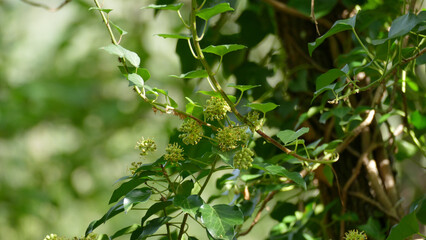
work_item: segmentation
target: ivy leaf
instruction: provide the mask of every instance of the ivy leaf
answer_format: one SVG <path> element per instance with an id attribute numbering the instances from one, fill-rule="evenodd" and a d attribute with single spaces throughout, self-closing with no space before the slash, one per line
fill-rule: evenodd
<path id="1" fill-rule="evenodd" d="M 346 30 L 350 30 L 355 28 L 356 19 L 356 15 L 352 17 L 347 19 L 341 20 L 336 21 L 327 33 L 326 33 L 322 36 L 316 39 L 315 42 L 312 42 L 308 44 L 309 53 L 312 57 L 312 52 L 320 45 L 329 37 L 335 34 Z"/>
<path id="2" fill-rule="evenodd" d="M 117 201 L 119 199 L 135 188 L 148 180 L 147 178 L 136 178 L 124 183 L 118 188 L 114 191 L 109 201 L 109 205 L 110 204 Z"/>
<path id="3" fill-rule="evenodd" d="M 164 209 L 172 204 L 172 201 L 168 200 L 166 201 L 164 201 L 156 203 L 150 206 L 149 208 L 142 219 L 141 220 L 141 224 L 143 227 L 143 225 L 148 218 L 160 211 Z"/>
<path id="4" fill-rule="evenodd" d="M 220 3 L 222 4 L 218 4 L 210 8 L 206 8 L 199 11 L 196 15 L 197 16 L 207 21 L 212 17 L 218 14 L 229 11 L 233 11 L 234 9 L 230 7 L 229 3 Z"/>
<path id="5" fill-rule="evenodd" d="M 158 36 L 162 37 L 166 39 L 166 38 L 181 39 L 187 40 L 191 38 L 189 35 L 181 34 L 155 34 Z"/>
<path id="6" fill-rule="evenodd" d="M 418 110 L 410 114 L 410 119 L 415 128 L 416 128 L 420 130 L 426 129 L 426 115 L 421 114 Z"/>
<path id="7" fill-rule="evenodd" d="M 178 3 L 176 4 L 160 5 L 151 4 L 147 6 L 140 8 L 143 9 L 149 9 L 166 10 L 171 10 L 176 11 L 180 10 L 180 9 L 183 5 L 183 3 Z"/>
<path id="8" fill-rule="evenodd" d="M 107 13 L 107 14 L 113 10 L 114 9 L 106 9 L 95 7 L 91 7 L 87 10 L 91 11 L 92 10 L 97 10 Z"/>
<path id="9" fill-rule="evenodd" d="M 242 45 L 234 44 L 230 44 L 232 45 L 221 45 L 217 46 L 211 45 L 203 49 L 202 51 L 206 53 L 210 53 L 215 54 L 222 57 L 227 53 L 247 48 L 246 46 Z"/>
<path id="10" fill-rule="evenodd" d="M 335 80 L 340 77 L 346 75 L 344 74 L 346 73 L 339 69 L 331 69 L 325 73 L 320 75 L 316 80 L 316 90 L 319 90 L 324 87 L 329 85 Z"/>
<path id="11" fill-rule="evenodd" d="M 213 238 L 218 239 L 223 239 L 230 240 L 234 239 L 235 233 L 234 227 L 237 225 L 242 224 L 244 221 L 243 213 L 241 211 L 237 206 L 231 206 L 223 204 L 216 205 L 212 207 L 207 204 L 203 204 L 200 208 L 201 220 L 206 227 L 208 232 Z"/>
<path id="12" fill-rule="evenodd" d="M 195 70 L 184 74 L 178 75 L 168 75 L 171 77 L 180 78 L 184 78 L 188 79 L 193 78 L 204 78 L 208 77 L 206 70 Z"/>
<path id="13" fill-rule="evenodd" d="M 370 236 L 374 239 L 380 240 L 384 240 L 385 239 L 385 235 L 383 229 L 381 229 L 380 223 L 375 219 L 372 217 L 370 217 L 367 222 L 366 224 L 359 226 L 359 229 L 363 231 L 369 236 Z"/>
<path id="14" fill-rule="evenodd" d="M 111 54 L 116 55 L 121 58 L 124 58 L 129 61 L 129 63 L 133 65 L 135 67 L 139 67 L 140 62 L 140 58 L 139 57 L 136 53 L 126 49 L 119 45 L 112 44 L 101 48 Z"/>
<path id="15" fill-rule="evenodd" d="M 114 206 L 110 208 L 106 214 L 98 220 L 93 221 L 91 222 L 86 230 L 85 234 L 86 236 L 91 233 L 95 229 L 99 226 L 104 223 L 111 218 L 120 213 L 124 211 L 123 202 L 123 200 L 117 202 Z"/>
<path id="16" fill-rule="evenodd" d="M 157 230 L 171 219 L 173 219 L 171 217 L 167 217 L 163 216 L 165 217 L 161 217 L 150 220 L 145 227 L 141 227 L 137 230 L 133 232 L 130 239 L 132 240 L 136 240 L 147 239 L 145 238 L 155 233 Z"/>
<path id="17" fill-rule="evenodd" d="M 139 226 L 138 224 L 134 224 L 132 225 L 119 230 L 112 235 L 110 239 L 113 239 L 119 237 L 123 235 L 132 233 L 133 232 L 140 227 Z"/>
<path id="18" fill-rule="evenodd" d="M 151 188 L 142 188 L 138 189 L 135 189 L 128 193 L 126 195 L 123 200 L 123 206 L 126 213 L 130 210 L 133 206 L 134 205 L 138 203 L 147 201 L 150 197 L 152 193 L 150 189 Z"/>
<path id="19" fill-rule="evenodd" d="M 291 172 L 281 166 L 268 164 L 266 163 L 260 163 L 258 164 L 253 164 L 253 168 L 257 168 L 258 169 L 263 170 L 272 175 L 280 176 L 285 177 L 292 180 L 292 181 L 301 186 L 306 190 L 307 186 L 306 187 L 306 183 L 300 174 L 301 173 L 295 172 Z"/>
<path id="20" fill-rule="evenodd" d="M 388 240 L 398 240 L 405 239 L 410 236 L 419 232 L 419 226 L 414 212 L 411 213 L 403 217 L 399 223 L 397 225 L 393 226 L 387 239 Z"/>
<path id="21" fill-rule="evenodd" d="M 333 84 L 328 85 L 314 92 L 314 95 L 312 101 L 311 99 L 311 104 L 316 98 L 317 97 L 325 91 L 329 90 L 333 90 L 335 88 L 336 84 L 337 83 L 333 83 Z"/>
<path id="22" fill-rule="evenodd" d="M 109 22 L 120 34 L 121 35 L 126 35 L 128 32 L 122 29 L 122 28 L 110 21 Z"/>
<path id="23" fill-rule="evenodd" d="M 232 87 L 237 89 L 241 91 L 242 92 L 244 92 L 251 89 L 262 86 L 260 85 L 237 85 L 233 83 L 231 83 L 226 86 L 228 87 Z"/>
<path id="24" fill-rule="evenodd" d="M 142 87 L 144 86 L 144 81 L 142 77 L 135 73 L 133 73 L 127 76 L 128 81 L 129 79 L 129 86 L 133 86 Z"/>
<path id="25" fill-rule="evenodd" d="M 186 197 L 185 195 L 176 195 L 173 201 L 173 204 L 177 207 L 181 208 L 185 213 L 189 213 L 194 216 L 195 216 L 200 208 L 203 204 L 203 202 L 202 198 L 198 195 L 191 195 Z"/>
<path id="26" fill-rule="evenodd" d="M 266 113 L 273 110 L 277 107 L 280 106 L 273 103 L 267 102 L 269 103 L 250 103 L 246 105 L 246 106 L 251 108 L 255 110 L 262 111 L 260 112 Z"/>
<path id="27" fill-rule="evenodd" d="M 286 145 L 294 141 L 304 134 L 309 132 L 309 128 L 305 127 L 302 128 L 295 132 L 296 131 L 288 130 L 280 131 L 277 135 L 278 138 Z"/>

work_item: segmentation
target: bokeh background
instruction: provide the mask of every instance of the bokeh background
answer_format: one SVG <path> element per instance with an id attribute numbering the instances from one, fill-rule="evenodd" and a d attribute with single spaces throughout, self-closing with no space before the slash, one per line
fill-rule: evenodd
<path id="1" fill-rule="evenodd" d="M 167 143 L 167 133 L 180 123 L 175 117 L 154 115 L 147 104 L 143 104 L 128 86 L 127 81 L 119 74 L 117 59 L 99 48 L 110 44 L 109 36 L 98 12 L 87 10 L 93 6 L 93 1 L 74 0 L 56 12 L 29 5 L 17 0 L 0 1 L 0 239 L 43 239 L 47 234 L 54 233 L 65 237 L 82 236 L 88 224 L 103 215 L 108 208 L 107 202 L 114 188 L 114 181 L 128 173 L 131 162 L 140 160 L 135 144 L 142 136 L 155 138 L 159 150 L 152 158 L 160 156 Z M 152 10 L 143 11 L 139 8 L 151 3 L 150 1 L 105 1 L 106 7 L 115 9 L 109 14 L 114 22 L 129 32 L 122 40 L 122 45 L 137 52 L 141 57 L 141 65 L 150 69 L 155 85 L 169 89 L 183 89 L 182 82 L 166 76 L 170 74 L 180 74 L 178 59 L 174 53 L 176 42 L 153 36 L 153 34 L 168 32 L 177 27 L 175 15 L 165 14 L 155 18 Z M 43 0 L 38 2 L 54 8 L 61 4 L 63 0 Z M 130 216 L 116 220 L 121 222 L 114 230 L 124 226 L 126 220 L 138 222 Z M 180 100 L 180 92 L 176 90 L 175 98 Z"/>

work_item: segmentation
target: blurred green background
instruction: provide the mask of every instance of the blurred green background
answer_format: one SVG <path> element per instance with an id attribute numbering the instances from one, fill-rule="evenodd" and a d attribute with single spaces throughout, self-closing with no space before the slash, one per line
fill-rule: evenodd
<path id="1" fill-rule="evenodd" d="M 65 237 L 82 236 L 88 224 L 103 215 L 108 208 L 107 202 L 114 188 L 113 184 L 119 178 L 128 174 L 131 162 L 141 160 L 133 146 L 142 136 L 155 138 L 159 150 L 153 158 L 159 157 L 168 141 L 166 132 L 178 125 L 180 121 L 173 117 L 156 115 L 138 99 L 119 72 L 117 58 L 98 49 L 111 43 L 98 12 L 88 10 L 94 2 L 74 0 L 55 13 L 32 6 L 16 0 L 0 1 L 0 239 L 43 239 L 47 234 L 54 233 Z M 153 11 L 143 11 L 139 8 L 151 2 L 145 1 L 106 1 L 106 7 L 114 9 L 110 15 L 114 22 L 129 32 L 121 42 L 122 46 L 137 52 L 141 57 L 141 65 L 150 69 L 155 85 L 169 89 L 182 89 L 182 82 L 166 76 L 179 73 L 178 57 L 174 54 L 176 41 L 153 37 L 153 34 L 168 32 L 179 24 L 174 15 L 163 15 L 154 19 Z M 63 0 L 38 1 L 52 7 L 58 6 Z M 121 221 L 119 227 L 124 226 L 126 220 L 132 223 L 139 221 L 130 218 L 115 220 Z M 179 93 L 173 95 L 179 100 Z M 107 231 L 106 226 L 99 232 Z"/>

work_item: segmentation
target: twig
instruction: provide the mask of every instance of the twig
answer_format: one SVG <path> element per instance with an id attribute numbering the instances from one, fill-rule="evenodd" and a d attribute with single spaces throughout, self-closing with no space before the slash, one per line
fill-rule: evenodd
<path id="1" fill-rule="evenodd" d="M 320 36 L 321 35 L 318 27 L 318 23 L 316 19 L 314 10 L 315 0 L 311 0 L 311 17 L 313 21 L 315 24 L 316 29 L 317 33 Z"/>
<path id="2" fill-rule="evenodd" d="M 361 193 L 357 192 L 349 192 L 349 196 L 350 195 L 357 197 L 361 199 L 378 208 L 380 211 L 398 221 L 400 219 L 391 212 L 387 209 L 383 208 L 381 204 L 378 202 Z"/>
<path id="3" fill-rule="evenodd" d="M 64 0 L 58 7 L 54 8 L 51 7 L 47 5 L 40 3 L 28 0 L 20 0 L 23 2 L 33 6 L 42 8 L 47 10 L 51 12 L 55 12 L 59 10 L 67 4 L 73 0 Z"/>
<path id="4" fill-rule="evenodd" d="M 258 222 L 260 220 L 261 214 L 264 209 L 265 208 L 267 203 L 271 200 L 278 191 L 273 191 L 268 194 L 268 195 L 264 200 L 262 204 L 257 213 L 255 218 L 248 229 L 245 231 L 238 234 L 238 237 L 241 236 L 247 235 L 253 228 Z"/>
<path id="5" fill-rule="evenodd" d="M 311 20 L 311 18 L 310 17 L 291 7 L 290 7 L 283 3 L 276 0 L 262 0 L 265 2 L 269 4 L 275 8 L 277 10 L 294 16 L 302 19 Z M 330 28 L 332 27 L 332 23 L 325 19 L 318 19 L 318 23 L 326 27 L 326 28 Z"/>

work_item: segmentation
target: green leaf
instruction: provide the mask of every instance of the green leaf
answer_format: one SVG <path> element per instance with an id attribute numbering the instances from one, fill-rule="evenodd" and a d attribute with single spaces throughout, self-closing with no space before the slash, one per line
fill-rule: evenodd
<path id="1" fill-rule="evenodd" d="M 128 32 L 122 29 L 122 28 L 110 21 L 109 22 L 120 34 L 121 35 L 126 35 Z"/>
<path id="2" fill-rule="evenodd" d="M 156 203 L 150 206 L 149 208 L 142 219 L 141 220 L 141 225 L 143 226 L 146 220 L 153 215 L 162 210 L 164 210 L 164 209 L 172 204 L 172 201 L 168 200 L 166 201 L 164 201 Z"/>
<path id="3" fill-rule="evenodd" d="M 277 135 L 278 138 L 286 145 L 294 141 L 304 134 L 309 132 L 309 128 L 305 127 L 302 128 L 295 132 L 296 131 L 288 130 L 280 131 Z"/>
<path id="4" fill-rule="evenodd" d="M 185 195 L 176 195 L 173 201 L 173 204 L 177 207 L 181 208 L 185 213 L 189 213 L 194 216 L 195 216 L 197 212 L 203 204 L 203 202 L 202 198 L 198 195 L 191 195 L 186 197 Z"/>
<path id="5" fill-rule="evenodd" d="M 418 110 L 412 113 L 411 113 L 410 117 L 411 121 L 415 128 L 419 129 L 420 130 L 426 129 L 426 115 L 421 114 Z"/>
<path id="6" fill-rule="evenodd" d="M 424 18 L 420 17 L 423 12 L 422 12 L 417 16 L 411 12 L 397 18 L 392 22 L 391 27 L 388 34 L 388 37 L 384 39 L 377 39 L 372 41 L 373 46 L 374 45 L 379 45 L 391 39 L 403 36 L 407 34 L 414 28 L 419 24 L 424 22 Z"/>
<path id="7" fill-rule="evenodd" d="M 101 48 L 111 54 L 116 55 L 121 58 L 125 58 L 131 64 L 135 67 L 139 67 L 140 61 L 140 60 L 139 56 L 135 53 L 126 49 L 119 45 L 112 44 Z"/>
<path id="8" fill-rule="evenodd" d="M 244 221 L 243 214 L 239 208 L 235 206 L 231 206 L 223 204 L 216 205 L 212 207 L 207 204 L 203 204 L 200 208 L 201 220 L 206 227 L 209 233 L 213 238 L 218 239 L 223 239 L 230 240 L 234 239 L 235 233 L 234 229 L 236 225 L 241 225 Z"/>
<path id="9" fill-rule="evenodd" d="M 208 20 L 212 17 L 218 14 L 223 13 L 229 11 L 233 11 L 234 9 L 230 7 L 229 3 L 220 3 L 222 4 L 218 4 L 210 8 L 206 8 L 199 11 L 196 15 L 197 16 L 207 21 Z"/>
<path id="10" fill-rule="evenodd" d="M 185 181 L 181 184 L 178 186 L 177 191 L 177 195 L 182 195 L 186 197 L 190 196 L 191 194 L 191 192 L 194 186 L 194 184 L 192 180 L 189 180 Z"/>
<path id="11" fill-rule="evenodd" d="M 311 99 L 311 104 L 316 98 L 317 97 L 325 91 L 329 90 L 333 90 L 335 88 L 336 84 L 337 83 L 333 83 L 333 84 L 328 85 L 314 92 L 314 96 L 312 100 Z"/>
<path id="12" fill-rule="evenodd" d="M 181 78 L 187 78 L 185 79 L 194 78 L 204 78 L 208 77 L 208 72 L 207 74 L 206 70 L 195 70 L 184 74 L 178 75 L 169 75 L 170 77 Z"/>
<path id="13" fill-rule="evenodd" d="M 269 174 L 274 175 L 285 177 L 291 180 L 305 189 L 307 188 L 306 183 L 300 174 L 301 173 L 295 172 L 291 172 L 284 168 L 284 167 L 276 165 L 272 165 L 265 163 L 261 163 L 257 164 L 253 164 L 253 168 L 255 168 L 263 170 L 269 173 Z"/>
<path id="14" fill-rule="evenodd" d="M 414 212 L 411 213 L 403 217 L 399 223 L 397 225 L 393 226 L 387 239 L 388 240 L 401 240 L 419 232 L 419 226 Z"/>
<path id="15" fill-rule="evenodd" d="M 152 191 L 148 188 L 144 187 L 146 188 L 135 189 L 128 193 L 126 195 L 123 200 L 123 206 L 125 210 L 126 213 L 136 204 L 138 203 L 147 201 L 150 197 L 152 193 Z"/>
<path id="16" fill-rule="evenodd" d="M 149 9 L 166 10 L 171 10 L 176 11 L 180 10 L 180 9 L 183 5 L 183 3 L 178 3 L 176 4 L 160 5 L 151 4 L 145 7 L 140 8 L 143 9 Z"/>
<path id="17" fill-rule="evenodd" d="M 117 202 L 114 206 L 110 208 L 106 214 L 101 218 L 98 220 L 93 221 L 91 222 L 86 230 L 85 234 L 86 236 L 91 233 L 95 229 L 99 226 L 104 223 L 111 218 L 124 211 L 123 202 L 123 200 Z"/>
<path id="18" fill-rule="evenodd" d="M 228 87 L 232 87 L 237 89 L 241 91 L 242 92 L 244 92 L 251 89 L 262 86 L 260 85 L 236 85 L 233 83 L 231 83 L 226 86 Z"/>
<path id="19" fill-rule="evenodd" d="M 180 39 L 184 39 L 186 40 L 192 38 L 188 35 L 182 34 L 155 34 L 158 36 L 165 38 Z"/>
<path id="20" fill-rule="evenodd" d="M 385 239 L 385 235 L 383 229 L 381 229 L 380 223 L 375 219 L 372 217 L 370 217 L 367 223 L 363 225 L 359 226 L 359 229 L 365 232 L 366 234 L 374 239 L 379 240 L 383 240 Z"/>
<path id="21" fill-rule="evenodd" d="M 129 79 L 129 86 L 133 86 L 142 87 L 144 86 L 144 81 L 142 77 L 135 73 L 133 73 L 127 76 L 128 81 Z"/>
<path id="22" fill-rule="evenodd" d="M 344 74 L 346 73 L 339 69 L 331 69 L 325 73 L 320 75 L 316 80 L 316 90 L 319 90 L 324 87 L 329 85 L 335 80 L 340 77 L 346 75 Z"/>
<path id="23" fill-rule="evenodd" d="M 260 112 L 266 113 L 273 110 L 277 107 L 280 106 L 273 103 L 267 102 L 269 103 L 248 103 L 246 106 L 251 108 L 255 110 L 262 111 Z"/>
<path id="24" fill-rule="evenodd" d="M 232 45 L 221 45 L 217 46 L 211 45 L 206 48 L 205 47 L 202 51 L 206 53 L 210 53 L 215 54 L 222 57 L 227 53 L 247 48 L 246 46 L 242 45 L 234 44 L 230 44 Z"/>
<path id="25" fill-rule="evenodd" d="M 112 239 L 119 237 L 123 235 L 132 233 L 133 232 L 137 229 L 138 229 L 139 225 L 138 224 L 134 224 L 132 225 L 119 230 L 112 235 L 111 238 Z"/>
<path id="26" fill-rule="evenodd" d="M 113 10 L 114 9 L 106 9 L 95 7 L 91 7 L 90 6 L 89 11 L 93 10 L 97 10 L 107 13 L 107 14 Z"/>
<path id="27" fill-rule="evenodd" d="M 356 19 L 356 15 L 352 17 L 347 19 L 341 20 L 336 21 L 327 33 L 326 33 L 322 36 L 316 39 L 315 42 L 312 42 L 308 44 L 309 53 L 312 57 L 312 52 L 320 45 L 329 37 L 334 35 L 335 34 L 346 30 L 350 30 L 355 28 Z"/>
<path id="28" fill-rule="evenodd" d="M 147 239 L 145 238 L 155 233 L 157 230 L 171 219 L 173 218 L 169 217 L 164 217 L 166 216 L 157 218 L 154 219 L 149 221 L 145 227 L 142 227 L 132 233 L 131 239 L 136 239 L 138 240 Z"/>
<path id="29" fill-rule="evenodd" d="M 109 205 L 110 204 L 117 201 L 123 196 L 135 188 L 148 180 L 147 178 L 136 178 L 124 183 L 118 188 L 114 191 L 109 201 Z"/>

